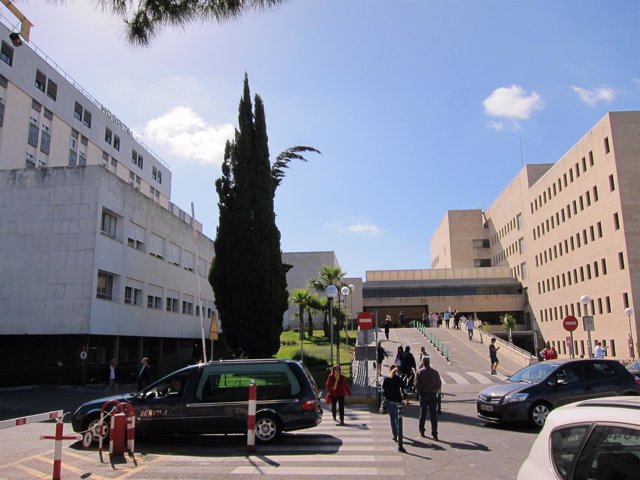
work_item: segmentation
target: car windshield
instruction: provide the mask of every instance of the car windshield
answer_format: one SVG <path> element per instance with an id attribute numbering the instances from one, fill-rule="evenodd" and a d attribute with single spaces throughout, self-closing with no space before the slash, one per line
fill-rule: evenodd
<path id="1" fill-rule="evenodd" d="M 556 363 L 543 362 L 534 364 L 524 368 L 507 379 L 507 381 L 515 383 L 539 383 L 546 379 L 559 365 Z"/>
<path id="2" fill-rule="evenodd" d="M 635 370 L 640 370 L 640 361 L 636 361 L 632 363 L 628 365 L 627 364 L 627 369 L 637 371 Z"/>

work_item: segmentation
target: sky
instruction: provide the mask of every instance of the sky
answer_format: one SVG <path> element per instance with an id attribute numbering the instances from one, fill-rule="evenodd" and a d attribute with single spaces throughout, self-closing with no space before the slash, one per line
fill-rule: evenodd
<path id="1" fill-rule="evenodd" d="M 132 47 L 124 40 L 122 21 L 97 9 L 91 1 L 14 1 L 33 24 L 30 41 L 134 131 L 172 169 L 172 202 L 190 213 L 191 202 L 207 236 L 214 239 L 219 216 L 214 181 L 219 177 L 224 144 L 236 127 L 244 74 L 248 75 L 252 94 L 259 94 L 265 105 L 271 157 L 296 144 L 319 148 L 321 155 L 307 154 L 308 162 L 293 162 L 276 194 L 276 211 L 283 252 L 334 251 L 347 277 L 364 277 L 367 270 L 430 268 L 429 241 L 448 209 L 486 209 L 526 163 L 552 163 L 560 159 L 607 111 L 640 110 L 640 0 L 293 0 L 265 12 L 253 12 L 226 24 L 200 23 L 162 30 L 148 47 Z"/>

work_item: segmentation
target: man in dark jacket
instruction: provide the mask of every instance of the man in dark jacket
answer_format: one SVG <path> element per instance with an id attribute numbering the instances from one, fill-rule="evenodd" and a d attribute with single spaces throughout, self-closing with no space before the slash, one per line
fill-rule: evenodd
<path id="1" fill-rule="evenodd" d="M 401 361 L 401 369 L 403 378 L 405 382 L 405 387 L 412 390 L 414 383 L 414 373 L 416 369 L 416 363 L 415 358 L 411 352 L 410 346 L 407 345 L 402 356 Z"/>
<path id="2" fill-rule="evenodd" d="M 420 404 L 419 429 L 421 436 L 425 437 L 425 425 L 427 409 L 429 410 L 431 425 L 431 433 L 434 440 L 438 441 L 438 427 L 437 412 L 438 396 L 441 389 L 442 382 L 439 373 L 430 366 L 430 357 L 426 356 L 422 360 L 421 368 L 418 370 L 415 381 L 415 388 L 419 398 Z"/>
<path id="3" fill-rule="evenodd" d="M 141 361 L 141 365 L 138 374 L 138 390 L 141 390 L 147 386 L 151 383 L 151 373 L 150 369 L 149 360 L 146 356 Z"/>

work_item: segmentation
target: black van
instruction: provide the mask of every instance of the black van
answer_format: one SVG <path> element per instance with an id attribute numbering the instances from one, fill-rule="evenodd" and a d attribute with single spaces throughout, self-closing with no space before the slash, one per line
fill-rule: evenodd
<path id="1" fill-rule="evenodd" d="M 290 360 L 269 359 L 259 360 L 224 360 L 189 366 L 166 376 L 137 393 L 101 398 L 81 405 L 73 415 L 72 425 L 75 432 L 91 431 L 97 440 L 100 411 L 107 400 L 118 400 L 130 402 L 134 406 L 136 414 L 136 434 L 180 434 L 247 433 L 248 389 L 251 380 L 257 384 L 256 437 L 260 442 L 268 442 L 277 438 L 281 432 L 310 428 L 321 422 L 323 412 L 319 397 L 319 391 L 310 373 L 302 363 Z M 105 437 L 109 426 L 105 425 Z"/>

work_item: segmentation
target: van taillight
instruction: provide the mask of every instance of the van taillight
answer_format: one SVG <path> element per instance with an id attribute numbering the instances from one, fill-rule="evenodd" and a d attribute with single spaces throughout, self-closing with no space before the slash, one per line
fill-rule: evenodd
<path id="1" fill-rule="evenodd" d="M 307 411 L 315 410 L 317 407 L 317 401 L 315 400 L 308 400 L 301 405 L 301 408 L 304 410 L 309 410 Z"/>
<path id="2" fill-rule="evenodd" d="M 638 375 L 634 375 L 634 381 L 635 383 L 640 385 L 640 377 Z"/>

